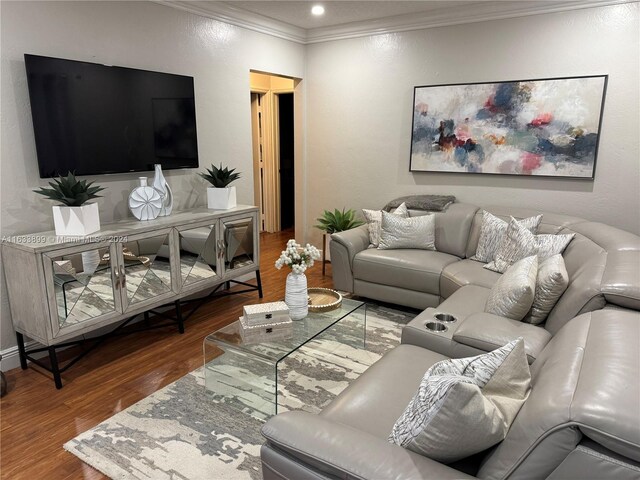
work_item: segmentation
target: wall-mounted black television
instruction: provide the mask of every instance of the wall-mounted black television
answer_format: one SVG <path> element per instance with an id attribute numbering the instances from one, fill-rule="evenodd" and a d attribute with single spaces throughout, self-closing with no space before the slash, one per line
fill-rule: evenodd
<path id="1" fill-rule="evenodd" d="M 73 171 L 77 175 L 87 175 L 145 171 L 153 170 L 153 164 L 161 164 L 163 169 L 198 168 L 198 157 L 194 86 L 193 77 L 26 54 L 25 61 L 40 176 L 46 178 Z"/>

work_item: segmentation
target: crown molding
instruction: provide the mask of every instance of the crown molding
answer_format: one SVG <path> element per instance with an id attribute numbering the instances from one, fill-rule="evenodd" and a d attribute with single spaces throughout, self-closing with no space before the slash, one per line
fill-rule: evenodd
<path id="1" fill-rule="evenodd" d="M 302 44 L 306 44 L 308 33 L 306 29 L 294 26 L 274 19 L 238 8 L 228 3 L 222 2 L 203 2 L 183 0 L 150 0 L 154 3 L 170 7 L 254 31 Z"/>
<path id="2" fill-rule="evenodd" d="M 305 29 L 242 9 L 238 8 L 227 2 L 208 2 L 177 0 L 152 0 L 153 2 L 265 34 L 302 44 L 310 44 L 384 34 L 504 19 L 615 5 L 638 2 L 638 0 L 594 0 L 541 2 L 537 4 L 520 5 L 516 2 L 507 2 L 495 1 L 468 6 L 465 10 L 453 12 L 449 9 L 443 9 L 422 13 L 403 15 L 321 28 Z"/>
<path id="3" fill-rule="evenodd" d="M 308 44 L 362 37 L 366 36 L 424 29 L 489 21 L 494 20 L 546 14 L 566 11 L 637 2 L 637 0 L 596 0 L 594 1 L 566 1 L 542 2 L 538 5 L 518 5 L 511 2 L 507 4 L 499 1 L 469 6 L 464 11 L 438 10 L 428 12 L 391 17 L 342 25 L 312 29 L 308 30 L 306 42 Z"/>

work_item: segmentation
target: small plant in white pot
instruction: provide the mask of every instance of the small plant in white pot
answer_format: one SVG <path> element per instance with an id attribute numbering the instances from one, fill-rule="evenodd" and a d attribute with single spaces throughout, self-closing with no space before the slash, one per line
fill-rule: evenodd
<path id="1" fill-rule="evenodd" d="M 212 186 L 207 189 L 208 208 L 213 209 L 219 209 L 226 210 L 237 206 L 235 186 L 229 187 L 230 183 L 240 178 L 240 173 L 234 173 L 236 169 L 229 169 L 221 164 L 219 168 L 212 164 L 210 169 L 206 169 L 208 173 L 200 173 L 199 175 L 211 184 Z"/>
<path id="2" fill-rule="evenodd" d="M 100 230 L 99 212 L 97 202 L 87 203 L 90 199 L 101 197 L 97 193 L 105 189 L 99 186 L 93 186 L 93 182 L 81 181 L 77 180 L 74 174 L 70 172 L 65 176 L 48 183 L 52 188 L 42 187 L 34 192 L 49 198 L 62 204 L 53 206 L 53 215 L 56 235 L 71 235 L 75 236 L 86 235 Z"/>

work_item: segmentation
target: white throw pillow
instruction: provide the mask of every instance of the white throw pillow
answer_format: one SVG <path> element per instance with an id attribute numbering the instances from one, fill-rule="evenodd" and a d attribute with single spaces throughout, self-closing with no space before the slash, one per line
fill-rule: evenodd
<path id="1" fill-rule="evenodd" d="M 493 261 L 496 253 L 501 245 L 509 223 L 497 217 L 486 211 L 482 211 L 482 221 L 478 243 L 475 255 L 471 259 L 487 263 Z M 540 223 L 542 219 L 542 215 L 535 216 L 523 219 L 518 222 L 532 233 L 536 234 Z"/>
<path id="2" fill-rule="evenodd" d="M 546 234 L 536 235 L 535 237 L 538 248 L 536 253 L 537 253 L 540 262 L 545 260 L 556 254 L 562 254 L 575 235 L 574 233 L 570 234 Z"/>
<path id="3" fill-rule="evenodd" d="M 538 256 L 540 263 L 553 255 L 562 253 L 576 234 L 550 234 L 532 235 L 522 224 L 512 217 L 505 233 L 505 237 L 497 252 L 493 261 L 485 265 L 484 268 L 502 273 L 512 264 L 521 259 L 534 254 Z"/>
<path id="4" fill-rule="evenodd" d="M 535 255 L 537 251 L 537 244 L 534 236 L 530 231 L 514 218 L 510 216 L 510 221 L 506 230 L 502 243 L 496 253 L 493 261 L 483 266 L 484 268 L 501 273 L 503 273 L 512 265 L 519 260 L 529 256 Z"/>
<path id="5" fill-rule="evenodd" d="M 403 413 L 393 426 L 389 441 L 442 463 L 450 463 L 484 450 L 503 440 L 519 410 L 528 396 L 531 378 L 522 337 L 500 348 L 486 354 L 467 358 L 445 360 L 435 364 L 426 372 L 415 395 Z"/>
<path id="6" fill-rule="evenodd" d="M 378 249 L 416 249 L 435 250 L 435 215 L 431 214 L 408 218 L 404 218 L 382 211 L 382 218 L 380 239 Z"/>
<path id="7" fill-rule="evenodd" d="M 532 307 L 534 301 L 538 268 L 538 261 L 537 256 L 531 256 L 518 261 L 507 269 L 505 273 L 501 276 L 491 289 L 485 305 L 485 312 L 497 315 L 519 321 L 525 317 Z"/>
<path id="8" fill-rule="evenodd" d="M 556 254 L 540 263 L 537 275 L 534 300 L 530 311 L 521 321 L 533 324 L 539 324 L 545 321 L 549 313 L 567 288 L 569 283 L 569 278 L 562 255 Z"/>
<path id="9" fill-rule="evenodd" d="M 382 210 L 375 210 L 363 209 L 363 214 L 368 225 L 370 244 L 368 248 L 377 248 L 379 243 L 381 224 L 382 214 Z M 405 203 L 403 203 L 395 209 L 392 213 L 403 218 L 409 217 L 409 213 Z"/>

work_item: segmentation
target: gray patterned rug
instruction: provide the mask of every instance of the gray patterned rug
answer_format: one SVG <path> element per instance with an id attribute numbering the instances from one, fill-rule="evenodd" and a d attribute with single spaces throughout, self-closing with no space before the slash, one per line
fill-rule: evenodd
<path id="1" fill-rule="evenodd" d="M 198 369 L 66 443 L 64 448 L 112 479 L 195 480 L 214 479 L 262 479 L 259 452 L 263 440 L 260 430 L 266 416 L 240 386 L 234 394 L 216 395 L 205 391 L 203 369 Z M 356 342 L 337 342 L 356 329 L 358 320 L 345 320 L 288 358 L 279 369 L 279 411 L 299 409 L 317 412 L 388 350 L 399 343 L 401 327 L 416 315 L 370 303 L 367 310 L 367 349 L 355 347 Z M 245 358 L 241 365 L 230 361 L 220 365 L 230 376 L 239 369 L 252 370 Z"/>

